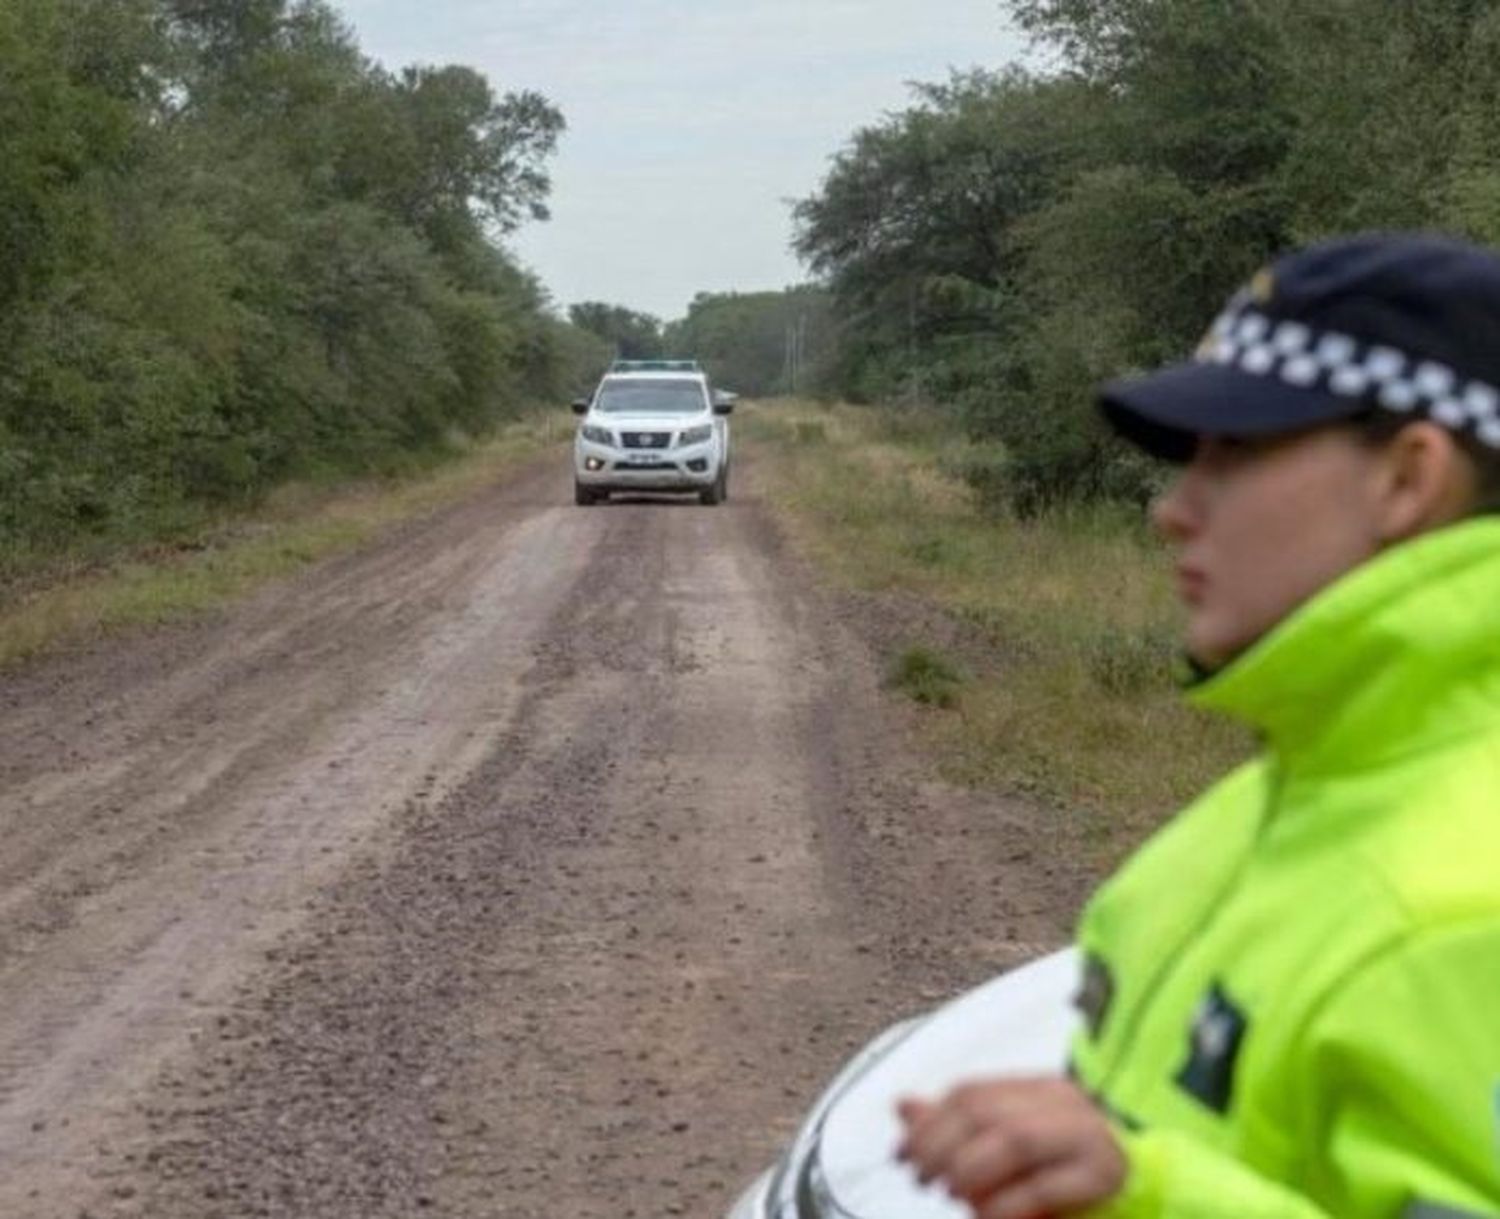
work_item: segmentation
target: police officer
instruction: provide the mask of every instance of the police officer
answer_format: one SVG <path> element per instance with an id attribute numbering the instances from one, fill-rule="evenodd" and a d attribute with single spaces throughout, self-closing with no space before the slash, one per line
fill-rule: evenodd
<path id="1" fill-rule="evenodd" d="M 978 1080 L 939 1098 L 904 1101 L 904 1157 L 987 1219 L 1057 1216 L 1431 1219 L 1500 1214 L 1500 518 L 1485 512 L 1500 502 L 1500 257 L 1462 241 L 1389 233 L 1336 240 L 1286 256 L 1233 297 L 1190 362 L 1103 388 L 1104 415 L 1126 439 L 1182 467 L 1153 520 L 1175 549 L 1196 706 L 1232 716 L 1256 730 L 1264 749 L 1156 833 L 1088 903 L 1078 934 L 1086 970 L 1070 1079 Z"/>

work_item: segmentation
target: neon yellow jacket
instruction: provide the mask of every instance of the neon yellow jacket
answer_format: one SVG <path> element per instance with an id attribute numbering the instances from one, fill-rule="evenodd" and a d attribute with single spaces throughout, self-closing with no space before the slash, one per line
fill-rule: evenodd
<path id="1" fill-rule="evenodd" d="M 1191 696 L 1195 704 L 1236 716 L 1261 732 L 1265 754 L 1232 774 L 1159 832 L 1101 889 L 1084 913 L 1079 939 L 1088 966 L 1081 1002 L 1089 1025 L 1074 1044 L 1075 1074 L 1119 1119 L 1131 1169 L 1124 1193 L 1094 1213 L 1117 1219 L 1300 1219 L 1500 1215 L 1500 645 L 1500 519 L 1463 523 L 1391 549 L 1319 594 Z"/>

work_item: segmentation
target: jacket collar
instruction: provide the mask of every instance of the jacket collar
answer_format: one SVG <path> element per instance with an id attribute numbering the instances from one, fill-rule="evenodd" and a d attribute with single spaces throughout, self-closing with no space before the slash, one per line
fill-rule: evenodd
<path id="1" fill-rule="evenodd" d="M 1194 705 L 1228 714 L 1259 731 L 1283 766 L 1308 773 L 1355 768 L 1428 746 L 1500 719 L 1500 518 L 1473 519 L 1417 538 L 1380 554 L 1314 596 L 1237 659 L 1194 688 L 1188 696 Z"/>

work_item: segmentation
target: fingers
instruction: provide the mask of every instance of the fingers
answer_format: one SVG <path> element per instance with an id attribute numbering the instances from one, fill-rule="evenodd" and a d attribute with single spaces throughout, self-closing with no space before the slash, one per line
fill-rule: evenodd
<path id="1" fill-rule="evenodd" d="M 947 1173 L 954 1161 L 983 1128 L 979 1119 L 961 1104 L 933 1104 L 913 1122 L 908 1123 L 907 1135 L 896 1155 L 916 1169 L 916 1178 L 924 1185 Z"/>
<path id="2" fill-rule="evenodd" d="M 924 1182 L 949 1174 L 955 1154 L 977 1136 L 1033 1113 L 1044 1113 L 1072 1100 L 1078 1090 L 1065 1081 L 1050 1079 L 1018 1079 L 964 1084 L 935 1102 L 907 1101 L 897 1107 L 908 1131 L 897 1155 L 911 1163 Z"/>
<path id="3" fill-rule="evenodd" d="M 1047 1219 L 1084 1210 L 1113 1196 L 1120 1189 L 1120 1183 L 1081 1163 L 1069 1161 L 1049 1166 L 991 1195 L 975 1207 L 975 1219 Z"/>
<path id="4" fill-rule="evenodd" d="M 994 1125 L 978 1131 L 952 1156 L 942 1174 L 949 1190 L 954 1196 L 971 1200 L 988 1196 L 1041 1162 L 1044 1153 L 1039 1140 L 1022 1120 L 1006 1126 Z"/>
<path id="5" fill-rule="evenodd" d="M 908 1132 L 898 1154 L 913 1165 L 924 1184 L 940 1179 L 954 1196 L 970 1203 L 979 1219 L 1027 1219 L 1077 1210 L 1112 1196 L 1124 1184 L 1124 1159 L 1109 1124 L 1090 1099 L 1069 1081 L 1048 1079 L 986 1082 L 959 1087 L 936 1102 L 907 1101 L 898 1108 Z"/>
<path id="6" fill-rule="evenodd" d="M 925 1115 L 931 1112 L 934 1107 L 934 1103 L 915 1098 L 907 1098 L 898 1101 L 898 1114 L 904 1124 L 908 1126 L 914 1125 L 922 1120 Z"/>

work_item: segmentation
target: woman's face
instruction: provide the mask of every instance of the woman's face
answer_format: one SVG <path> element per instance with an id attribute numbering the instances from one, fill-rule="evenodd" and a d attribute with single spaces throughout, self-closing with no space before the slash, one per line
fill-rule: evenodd
<path id="1" fill-rule="evenodd" d="M 1239 654 L 1320 589 L 1380 550 L 1380 498 L 1386 486 L 1378 447 L 1362 443 L 1349 428 L 1326 427 L 1290 435 L 1255 439 L 1203 437 L 1177 481 L 1152 509 L 1155 526 L 1177 549 L 1177 588 L 1188 611 L 1187 651 L 1197 662 L 1214 669 Z"/>

